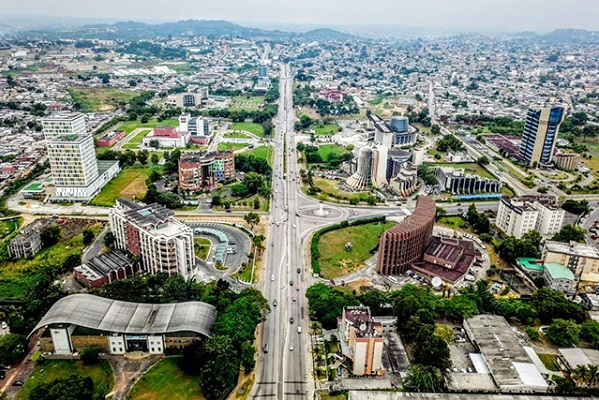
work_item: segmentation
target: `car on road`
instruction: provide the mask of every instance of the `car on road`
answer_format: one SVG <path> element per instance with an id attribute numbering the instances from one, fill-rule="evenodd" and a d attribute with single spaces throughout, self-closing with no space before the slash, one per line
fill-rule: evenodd
<path id="1" fill-rule="evenodd" d="M 292 300 L 294 301 L 298 300 L 297 299 L 296 295 L 294 294 L 293 293 Z"/>
<path id="2" fill-rule="evenodd" d="M 12 382 L 12 386 L 22 386 L 24 385 L 24 381 L 22 380 L 16 380 Z"/>
<path id="3" fill-rule="evenodd" d="M 294 343 L 290 343 L 290 348 L 289 346 L 290 351 L 293 351 L 294 349 Z"/>
<path id="4" fill-rule="evenodd" d="M 276 307 L 278 303 L 277 302 L 275 299 L 273 302 L 273 306 L 275 306 Z"/>
<path id="5" fill-rule="evenodd" d="M 296 228 L 296 224 L 293 224 L 293 228 L 295 229 Z"/>
<path id="6" fill-rule="evenodd" d="M 292 325 L 294 322 L 294 318 L 292 317 L 290 317 L 290 320 L 289 320 Z"/>
<path id="7" fill-rule="evenodd" d="M 300 289 L 299 285 L 296 285 L 296 291 L 299 291 Z"/>
<path id="8" fill-rule="evenodd" d="M 293 280 L 290 280 L 290 286 L 293 286 L 294 282 L 293 284 Z"/>
<path id="9" fill-rule="evenodd" d="M 265 344 L 263 348 L 263 352 L 266 353 L 268 353 L 269 347 L 268 349 L 268 344 Z"/>
<path id="10" fill-rule="evenodd" d="M 274 281 L 275 279 L 275 275 L 273 274 L 271 274 L 271 281 Z"/>
<path id="11" fill-rule="evenodd" d="M 303 332 L 302 331 L 302 330 L 301 326 L 298 326 L 297 331 L 299 333 Z"/>
<path id="12" fill-rule="evenodd" d="M 298 274 L 301 273 L 301 269 L 299 268 L 297 268 L 297 272 Z"/>

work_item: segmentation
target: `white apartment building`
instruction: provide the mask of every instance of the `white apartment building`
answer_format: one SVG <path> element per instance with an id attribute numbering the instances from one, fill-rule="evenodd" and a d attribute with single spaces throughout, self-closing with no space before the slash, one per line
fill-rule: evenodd
<path id="1" fill-rule="evenodd" d="M 193 233 L 192 229 L 174 218 L 174 212 L 158 204 L 139 205 L 127 199 L 119 198 L 110 212 L 110 226 L 116 240 L 116 247 L 130 252 L 141 257 L 142 269 L 150 274 L 163 273 L 170 275 L 178 274 L 185 277 L 189 277 L 195 264 Z"/>
<path id="2" fill-rule="evenodd" d="M 548 196 L 525 196 L 521 197 L 503 197 L 500 202 L 498 209 L 495 223 L 505 234 L 519 238 L 531 230 L 537 230 L 541 235 L 548 236 L 552 235 L 558 232 L 562 227 L 565 211 L 557 207 L 555 198 Z"/>
<path id="3" fill-rule="evenodd" d="M 43 119 L 43 125 L 48 157 L 55 187 L 55 197 L 83 201 L 91 199 L 108 181 L 118 174 L 119 170 L 118 161 L 103 161 L 99 163 L 96 157 L 93 139 L 87 132 L 84 115 L 60 114 Z"/>
<path id="4" fill-rule="evenodd" d="M 355 307 L 344 307 L 342 316 L 338 320 L 338 328 L 341 338 L 340 344 L 343 355 L 347 357 L 353 361 L 353 368 L 352 373 L 355 375 L 380 375 L 384 374 L 382 362 L 382 356 L 384 344 L 383 331 L 383 327 L 381 323 L 376 321 L 372 318 L 368 307 L 360 306 Z"/>

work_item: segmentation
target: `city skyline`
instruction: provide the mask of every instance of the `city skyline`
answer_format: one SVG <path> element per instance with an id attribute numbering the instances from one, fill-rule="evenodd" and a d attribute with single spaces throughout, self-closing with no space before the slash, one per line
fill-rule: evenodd
<path id="1" fill-rule="evenodd" d="M 311 0 L 300 3 L 289 2 L 283 7 L 269 0 L 249 3 L 238 0 L 230 0 L 218 3 L 202 1 L 177 0 L 168 2 L 161 0 L 150 3 L 143 3 L 138 0 L 129 0 L 125 2 L 105 1 L 102 6 L 91 9 L 87 4 L 70 0 L 64 0 L 40 4 L 32 0 L 26 0 L 6 6 L 5 17 L 0 20 L 5 24 L 18 26 L 31 17 L 54 17 L 65 20 L 78 20 L 108 22 L 135 20 L 154 23 L 192 19 L 226 20 L 245 25 L 268 28 L 289 29 L 299 29 L 311 27 L 330 27 L 350 31 L 376 32 L 381 35 L 416 29 L 466 32 L 470 31 L 491 32 L 505 32 L 528 31 L 545 32 L 555 29 L 578 29 L 599 30 L 599 3 L 588 0 L 576 0 L 566 3 L 555 0 L 540 2 L 536 0 L 508 1 L 491 0 L 483 3 L 470 0 L 457 0 L 450 3 L 437 0 L 426 0 L 417 2 L 377 0 L 368 3 L 358 0 L 342 1 L 334 0 L 324 3 Z M 584 9 L 585 13 L 575 13 L 576 9 Z M 431 9 L 437 10 L 434 14 L 429 13 Z M 35 15 L 31 15 L 31 10 L 36 10 Z M 365 14 L 365 9 L 373 11 Z M 50 19 L 46 24 L 54 24 Z"/>

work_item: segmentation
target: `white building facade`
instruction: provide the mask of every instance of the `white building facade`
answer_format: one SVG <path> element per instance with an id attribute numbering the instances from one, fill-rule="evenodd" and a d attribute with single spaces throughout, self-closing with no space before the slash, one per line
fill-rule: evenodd
<path id="1" fill-rule="evenodd" d="M 511 197 L 503 197 L 499 204 L 495 223 L 505 234 L 519 238 L 531 230 L 537 230 L 541 235 L 548 236 L 553 235 L 561 229 L 566 211 L 557 207 L 553 198 L 548 197 L 526 196 L 521 198 Z"/>

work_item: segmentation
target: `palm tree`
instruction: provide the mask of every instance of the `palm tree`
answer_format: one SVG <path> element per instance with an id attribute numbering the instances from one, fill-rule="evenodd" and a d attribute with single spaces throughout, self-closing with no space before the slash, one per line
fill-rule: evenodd
<path id="1" fill-rule="evenodd" d="M 587 384 L 588 380 L 588 367 L 585 365 L 579 365 L 571 371 L 571 376 L 574 381 L 579 385 Z"/>
<path id="2" fill-rule="evenodd" d="M 589 365 L 588 368 L 588 382 L 587 382 L 589 386 L 597 386 L 599 383 L 599 365 Z"/>

